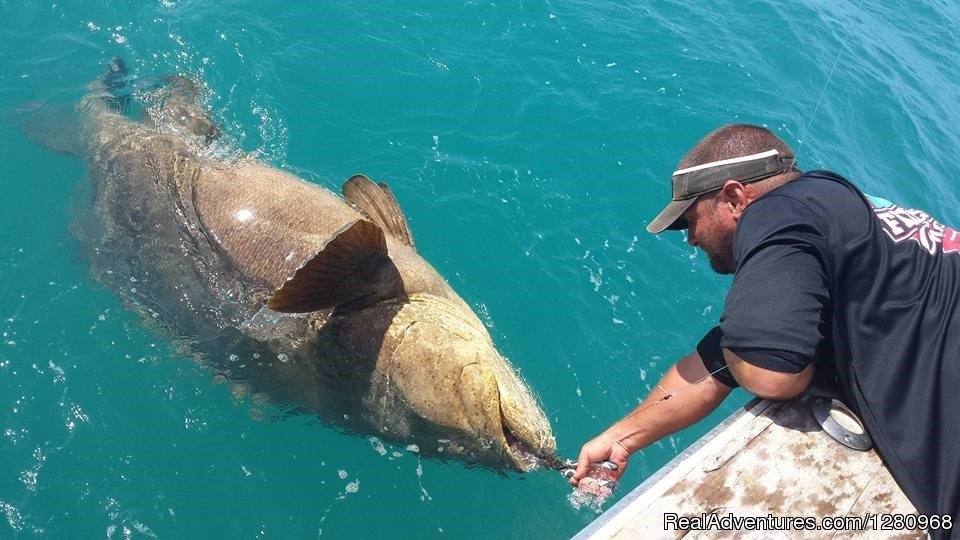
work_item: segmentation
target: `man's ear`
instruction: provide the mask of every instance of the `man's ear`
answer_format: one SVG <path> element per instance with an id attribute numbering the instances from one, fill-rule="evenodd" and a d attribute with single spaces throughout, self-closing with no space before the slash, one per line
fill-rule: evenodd
<path id="1" fill-rule="evenodd" d="M 749 202 L 747 193 L 744 185 L 735 180 L 727 180 L 721 189 L 724 204 L 729 204 L 732 212 L 738 216 L 746 207 Z"/>

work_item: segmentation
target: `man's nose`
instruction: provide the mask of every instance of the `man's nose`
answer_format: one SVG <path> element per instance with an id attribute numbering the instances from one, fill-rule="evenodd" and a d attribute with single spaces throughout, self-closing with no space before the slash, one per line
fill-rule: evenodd
<path id="1" fill-rule="evenodd" d="M 698 243 L 695 235 L 692 231 L 692 230 L 688 228 L 686 232 L 687 239 L 687 243 L 693 247 L 697 247 Z"/>

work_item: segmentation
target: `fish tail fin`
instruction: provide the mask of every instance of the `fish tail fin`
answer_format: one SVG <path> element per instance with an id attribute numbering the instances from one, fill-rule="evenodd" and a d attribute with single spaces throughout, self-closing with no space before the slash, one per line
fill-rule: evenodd
<path id="1" fill-rule="evenodd" d="M 119 56 L 115 56 L 107 65 L 102 75 L 88 85 L 88 93 L 81 102 L 81 109 L 104 108 L 110 111 L 123 114 L 129 111 L 131 98 L 129 73 L 125 61 Z"/>
<path id="2" fill-rule="evenodd" d="M 119 56 L 115 56 L 107 65 L 106 69 L 101 77 L 104 85 L 109 89 L 114 90 L 125 87 L 127 83 L 128 70 L 125 61 Z"/>
<path id="3" fill-rule="evenodd" d="M 125 112 L 130 107 L 130 97 L 128 71 L 125 62 L 119 56 L 113 58 L 107 65 L 102 75 L 88 85 L 88 92 L 81 100 L 79 106 L 48 103 L 40 100 L 26 103 L 14 109 L 4 116 L 6 121 L 17 126 L 28 138 L 47 149 L 57 153 L 77 156 L 81 154 L 84 124 L 81 112 L 88 114 L 99 112 Z"/>

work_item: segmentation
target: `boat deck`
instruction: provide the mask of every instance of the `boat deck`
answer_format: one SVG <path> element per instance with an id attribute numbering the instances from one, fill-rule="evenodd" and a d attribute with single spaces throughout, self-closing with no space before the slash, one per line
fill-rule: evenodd
<path id="1" fill-rule="evenodd" d="M 842 446 L 823 431 L 810 412 L 808 396 L 785 403 L 756 399 L 732 415 L 595 520 L 574 538 L 581 539 L 694 538 L 927 538 L 926 531 L 874 530 L 893 518 L 882 515 L 918 513 L 889 474 L 875 450 L 859 451 Z M 824 517 L 861 518 L 862 526 L 852 518 L 841 524 L 841 530 L 800 530 L 790 518 L 805 518 L 804 527 L 821 525 Z M 685 523 L 679 518 L 690 518 L 701 523 Z M 699 530 L 712 523 L 714 529 Z M 747 530 L 761 526 L 767 530 Z"/>

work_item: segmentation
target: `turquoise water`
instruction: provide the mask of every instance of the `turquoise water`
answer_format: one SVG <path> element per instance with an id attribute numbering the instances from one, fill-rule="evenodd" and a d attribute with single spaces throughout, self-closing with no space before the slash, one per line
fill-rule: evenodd
<path id="1" fill-rule="evenodd" d="M 643 228 L 666 200 L 668 174 L 685 150 L 706 132 L 730 120 L 765 124 L 798 148 L 802 167 L 833 167 L 873 193 L 960 223 L 956 178 L 960 175 L 959 7 L 945 0 L 891 7 L 888 2 L 549 2 L 189 2 L 0 2 L 0 115 L 14 117 L 33 102 L 73 103 L 113 55 L 123 55 L 136 78 L 182 73 L 202 76 L 213 115 L 236 146 L 332 189 L 356 171 L 390 183 L 411 222 L 418 248 L 488 324 L 496 343 L 538 393 L 554 425 L 561 455 L 574 457 L 581 444 L 637 403 L 672 361 L 686 353 L 718 318 L 727 284 L 676 232 L 653 238 Z M 238 393 L 203 364 L 182 356 L 169 337 L 155 333 L 93 279 L 69 231 L 76 194 L 85 181 L 82 162 L 41 149 L 6 121 L 0 129 L 0 537 L 420 538 L 564 538 L 596 518 L 595 510 L 571 506 L 565 481 L 553 472 L 501 474 L 451 461 L 421 458 L 401 445 L 380 444 Z M 711 419 L 635 455 L 618 496 L 623 495 L 748 398 L 738 391 Z"/>

